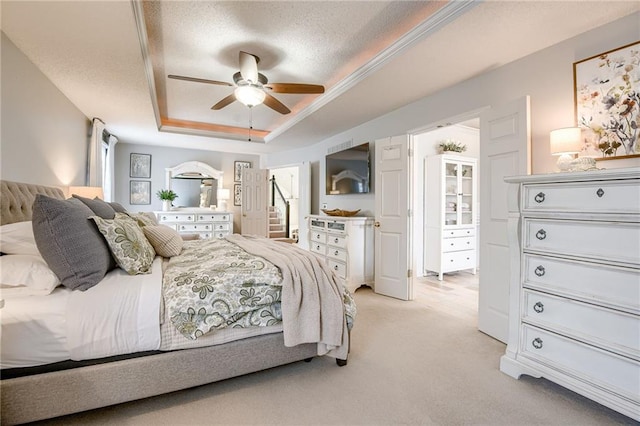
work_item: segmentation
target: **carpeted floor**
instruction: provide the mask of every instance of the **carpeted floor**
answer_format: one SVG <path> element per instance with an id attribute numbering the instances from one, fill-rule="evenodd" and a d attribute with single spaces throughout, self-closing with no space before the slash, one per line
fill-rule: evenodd
<path id="1" fill-rule="evenodd" d="M 630 419 L 543 379 L 522 378 L 517 381 L 499 371 L 499 358 L 504 353 L 505 345 L 477 331 L 474 310 L 468 308 L 478 287 L 422 279 L 418 284 L 416 301 L 405 302 L 377 295 L 365 287 L 354 293 L 359 312 L 352 336 L 352 350 L 347 367 L 339 368 L 331 358 L 318 358 L 309 363 L 300 362 L 234 379 L 134 402 L 52 420 L 41 424 L 204 425 L 268 424 L 273 425 L 408 425 L 419 424 L 454 425 L 473 424 L 496 425 L 579 425 L 634 424 Z"/>

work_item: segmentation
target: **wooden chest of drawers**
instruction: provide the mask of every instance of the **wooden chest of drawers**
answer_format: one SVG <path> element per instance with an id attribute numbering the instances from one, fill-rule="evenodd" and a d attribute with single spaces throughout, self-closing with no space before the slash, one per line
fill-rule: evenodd
<path id="1" fill-rule="evenodd" d="M 509 236 L 512 249 L 508 346 L 500 365 L 502 371 L 516 378 L 523 374 L 544 377 L 635 419 L 640 421 L 640 168 L 517 177 L 505 179 L 510 185 L 509 216 Z"/>
<path id="2" fill-rule="evenodd" d="M 209 209 L 203 208 L 182 209 L 166 212 L 155 212 L 158 219 L 159 223 L 169 226 L 177 230 L 181 234 L 197 234 L 201 239 L 208 238 L 222 238 L 227 235 L 233 233 L 233 214 L 226 212 L 215 212 Z"/>

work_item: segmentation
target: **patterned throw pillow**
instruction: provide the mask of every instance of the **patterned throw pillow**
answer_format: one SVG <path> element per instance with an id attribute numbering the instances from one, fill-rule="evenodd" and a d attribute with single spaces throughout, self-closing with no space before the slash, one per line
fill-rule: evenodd
<path id="1" fill-rule="evenodd" d="M 123 269 L 131 275 L 150 273 L 152 264 L 155 256 L 155 251 L 134 219 L 123 213 L 116 213 L 113 220 L 104 219 L 97 216 L 91 216 L 90 219 L 94 220 L 98 228 L 105 238 L 113 255 L 117 262 L 119 267 Z"/>
<path id="2" fill-rule="evenodd" d="M 131 218 L 135 219 L 140 227 L 158 225 L 158 222 L 154 213 L 148 212 L 140 212 L 138 213 L 127 213 Z"/>
<path id="3" fill-rule="evenodd" d="M 167 258 L 178 255 L 181 253 L 183 245 L 183 240 L 179 233 L 174 229 L 164 225 L 150 225 L 142 228 L 146 237 L 153 247 L 158 255 Z"/>

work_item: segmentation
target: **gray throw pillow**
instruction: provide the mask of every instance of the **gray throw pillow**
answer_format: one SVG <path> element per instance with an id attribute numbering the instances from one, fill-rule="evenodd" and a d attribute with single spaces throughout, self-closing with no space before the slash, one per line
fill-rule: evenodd
<path id="1" fill-rule="evenodd" d="M 107 272 L 115 267 L 115 262 L 103 237 L 92 220 L 87 219 L 95 214 L 90 208 L 77 199 L 60 200 L 37 194 L 34 202 L 32 222 L 36 244 L 42 256 L 64 286 L 74 290 L 85 290 L 99 283 Z"/>
<path id="2" fill-rule="evenodd" d="M 108 204 L 116 211 L 114 212 L 127 213 L 126 209 L 120 204 L 116 202 L 109 202 Z"/>
<path id="3" fill-rule="evenodd" d="M 91 209 L 94 214 L 99 216 L 105 219 L 114 219 L 116 211 L 114 209 L 110 204 L 98 198 L 91 199 L 74 194 L 71 196 L 79 200 Z"/>

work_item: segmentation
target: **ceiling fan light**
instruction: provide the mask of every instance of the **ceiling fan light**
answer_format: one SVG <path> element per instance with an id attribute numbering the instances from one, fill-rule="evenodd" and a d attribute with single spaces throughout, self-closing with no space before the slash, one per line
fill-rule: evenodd
<path id="1" fill-rule="evenodd" d="M 260 104 L 264 101 L 266 94 L 262 89 L 252 85 L 247 85 L 243 86 L 240 86 L 235 89 L 234 94 L 237 100 L 248 107 L 252 107 Z"/>

